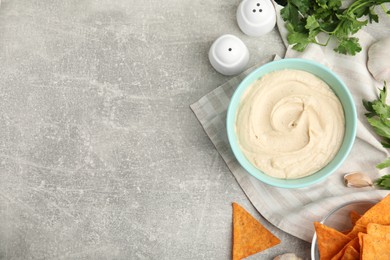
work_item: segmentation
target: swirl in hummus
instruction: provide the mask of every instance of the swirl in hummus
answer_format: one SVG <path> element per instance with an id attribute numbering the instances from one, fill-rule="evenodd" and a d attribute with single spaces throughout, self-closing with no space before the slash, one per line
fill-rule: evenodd
<path id="1" fill-rule="evenodd" d="M 265 173 L 273 177 L 287 179 L 294 179 L 310 175 L 324 167 L 335 157 L 343 141 L 345 126 L 344 114 L 342 106 L 338 98 L 326 83 L 312 74 L 301 70 L 282 70 L 266 74 L 249 87 L 244 94 L 240 102 L 236 117 L 236 132 L 241 150 L 252 164 Z"/>

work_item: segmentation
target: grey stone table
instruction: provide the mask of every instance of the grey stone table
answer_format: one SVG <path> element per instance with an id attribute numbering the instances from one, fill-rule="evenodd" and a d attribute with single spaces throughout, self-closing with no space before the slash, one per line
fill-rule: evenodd
<path id="1" fill-rule="evenodd" d="M 255 38 L 244 36 L 236 26 L 235 13 L 239 1 L 183 0 L 10 0 L 1 2 L 0 16 L 0 259 L 227 259 L 231 258 L 232 202 L 236 200 L 282 240 L 281 244 L 249 259 L 271 259 L 280 253 L 293 252 L 308 260 L 310 245 L 269 225 L 252 206 L 205 134 L 189 107 L 195 101 L 229 79 L 213 70 L 208 61 L 207 52 L 212 42 L 221 34 L 230 33 L 237 35 L 247 44 L 251 54 L 249 66 L 273 54 L 283 55 L 285 50 L 276 29 L 265 37 Z"/>

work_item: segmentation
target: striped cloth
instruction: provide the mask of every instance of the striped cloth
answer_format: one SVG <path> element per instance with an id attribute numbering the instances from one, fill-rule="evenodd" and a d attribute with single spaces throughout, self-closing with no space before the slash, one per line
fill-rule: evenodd
<path id="1" fill-rule="evenodd" d="M 382 147 L 379 139 L 368 124 L 364 115 L 365 110 L 362 104 L 362 99 L 372 100 L 377 98 L 378 90 L 383 84 L 375 81 L 366 68 L 367 48 L 376 40 L 362 30 L 357 34 L 363 49 L 357 56 L 351 56 L 339 55 L 333 51 L 332 43 L 326 47 L 311 45 L 302 53 L 287 48 L 285 58 L 301 58 L 313 60 L 323 64 L 339 75 L 351 91 L 357 108 L 358 118 L 357 137 L 351 152 L 344 164 L 332 175 L 324 181 L 310 187 L 298 189 L 284 189 L 274 187 L 264 184 L 247 173 L 236 160 L 230 148 L 226 131 L 226 113 L 230 98 L 240 81 L 255 68 L 271 60 L 271 58 L 260 63 L 220 86 L 190 106 L 211 140 L 251 202 L 264 218 L 277 227 L 286 232 L 299 238 L 310 242 L 314 233 L 313 222 L 321 220 L 330 210 L 346 202 L 356 200 L 377 200 L 382 198 L 390 191 L 378 190 L 371 188 L 346 188 L 343 183 L 343 175 L 348 172 L 359 171 L 366 173 L 373 179 L 388 173 L 388 169 L 379 171 L 374 167 L 389 155 L 388 151 Z M 283 40 L 286 40 L 286 33 L 282 19 L 278 18 L 277 24 Z M 278 14 L 281 7 L 276 6 Z"/>

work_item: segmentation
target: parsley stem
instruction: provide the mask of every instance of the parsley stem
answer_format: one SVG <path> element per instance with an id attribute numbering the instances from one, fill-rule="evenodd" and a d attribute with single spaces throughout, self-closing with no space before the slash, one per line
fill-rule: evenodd
<path id="1" fill-rule="evenodd" d="M 321 43 L 317 41 L 315 41 L 315 43 L 321 46 L 327 46 L 332 36 L 329 36 L 326 42 L 325 43 Z"/>
<path id="2" fill-rule="evenodd" d="M 384 3 L 383 3 L 381 4 L 380 5 L 385 14 L 390 18 L 390 14 L 388 12 L 390 11 L 387 9 L 386 8 L 384 5 Z"/>
<path id="3" fill-rule="evenodd" d="M 372 6 L 372 5 L 377 3 L 377 1 L 364 1 L 366 0 L 360 1 L 358 0 L 353 3 L 352 3 L 350 7 L 346 9 L 346 13 L 355 13 L 353 12 L 360 8 L 366 5 L 371 6 Z"/>

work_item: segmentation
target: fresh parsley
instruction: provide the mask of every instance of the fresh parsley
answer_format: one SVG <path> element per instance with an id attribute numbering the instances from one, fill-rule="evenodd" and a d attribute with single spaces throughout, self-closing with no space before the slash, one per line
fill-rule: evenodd
<path id="1" fill-rule="evenodd" d="M 390 175 L 385 175 L 375 181 L 375 185 L 376 185 L 384 189 L 390 189 Z"/>
<path id="2" fill-rule="evenodd" d="M 372 101 L 363 100 L 363 104 L 365 108 L 368 112 L 364 115 L 367 117 L 367 120 L 374 130 L 382 139 L 381 145 L 386 148 L 390 148 L 390 106 L 386 102 L 387 92 L 386 81 L 382 90 L 380 90 L 379 99 Z M 390 157 L 384 161 L 376 166 L 378 169 L 382 169 L 390 167 Z"/>
<path id="3" fill-rule="evenodd" d="M 369 123 L 373 128 L 376 133 L 381 136 L 382 140 L 381 144 L 386 148 L 390 148 L 390 106 L 386 104 L 387 93 L 386 82 L 384 82 L 384 86 L 382 90 L 380 90 L 379 99 L 372 101 L 363 100 L 363 104 L 367 111 L 366 116 Z M 381 188 L 386 189 L 390 189 L 390 174 L 383 176 L 375 181 L 375 185 Z M 390 167 L 390 157 L 389 157 L 377 165 L 375 166 L 379 169 Z"/>
<path id="4" fill-rule="evenodd" d="M 334 38 L 338 44 L 334 50 L 339 53 L 353 55 L 361 51 L 361 47 L 358 38 L 351 36 L 370 22 L 378 22 L 378 16 L 374 9 L 379 4 L 388 16 L 390 11 L 386 10 L 383 3 L 389 3 L 390 0 L 355 0 L 347 8 L 342 8 L 342 0 L 287 0 L 282 1 L 284 5 L 280 13 L 282 18 L 286 23 L 286 27 L 288 31 L 288 35 L 287 39 L 289 44 L 292 45 L 294 50 L 303 51 L 309 44 L 313 43 L 325 46 L 329 43 L 330 39 Z M 329 36 L 325 43 L 318 42 L 316 36 L 322 32 Z"/>

